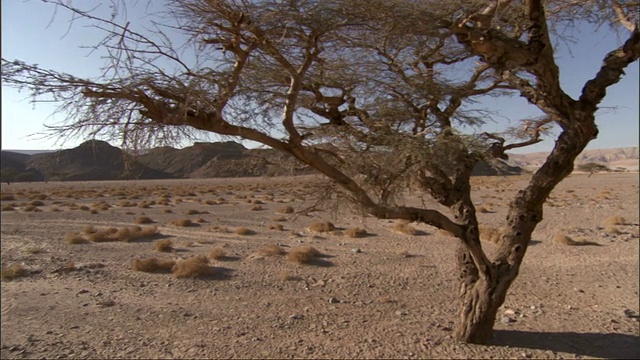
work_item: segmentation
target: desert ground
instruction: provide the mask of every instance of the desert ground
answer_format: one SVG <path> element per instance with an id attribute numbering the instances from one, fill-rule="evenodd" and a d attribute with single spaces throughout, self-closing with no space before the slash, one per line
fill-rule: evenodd
<path id="1" fill-rule="evenodd" d="M 142 181 L 20 183 L 2 186 L 2 307 L 1 358 L 640 358 L 639 309 L 638 173 L 606 174 L 572 174 L 556 188 L 545 207 L 544 219 L 538 226 L 521 269 L 496 320 L 494 342 L 489 346 L 460 344 L 451 339 L 457 305 L 454 256 L 456 240 L 425 224 L 405 224 L 372 218 L 344 206 L 347 200 L 337 197 L 323 208 L 313 207 L 315 196 L 330 198 L 312 177 Z M 508 177 L 473 177 L 474 195 L 481 223 L 487 228 L 503 225 L 509 200 L 529 179 L 527 175 Z M 406 192 L 406 204 L 439 207 L 419 193 Z M 491 254 L 497 245 L 483 240 L 485 250 Z M 322 254 L 314 257 L 309 245 Z M 171 273 L 173 263 L 182 270 Z"/>

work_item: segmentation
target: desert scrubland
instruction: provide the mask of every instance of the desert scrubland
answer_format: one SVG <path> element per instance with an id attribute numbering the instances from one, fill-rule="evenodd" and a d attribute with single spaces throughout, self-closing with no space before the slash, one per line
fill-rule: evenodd
<path id="1" fill-rule="evenodd" d="M 555 189 L 545 206 L 544 219 L 537 228 L 522 267 L 496 320 L 493 346 L 463 345 L 452 340 L 452 329 L 456 318 L 457 284 L 454 259 L 456 240 L 431 226 L 370 218 L 351 208 L 330 206 L 346 202 L 340 198 L 322 208 L 314 207 L 314 196 L 325 196 L 313 177 L 25 183 L 2 185 L 2 358 L 541 358 L 636 358 L 640 356 L 638 321 L 638 173 L 611 173 L 607 174 L 572 174 Z M 513 194 L 527 183 L 527 174 L 514 177 L 473 177 L 474 197 L 482 226 L 483 246 L 492 253 Z M 408 204 L 439 207 L 419 193 L 407 192 L 403 200 Z"/>

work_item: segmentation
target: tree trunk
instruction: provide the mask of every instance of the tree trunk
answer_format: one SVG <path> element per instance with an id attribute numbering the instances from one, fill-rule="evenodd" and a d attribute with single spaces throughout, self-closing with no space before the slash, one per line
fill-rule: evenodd
<path id="1" fill-rule="evenodd" d="M 467 343 L 486 344 L 491 340 L 493 333 L 493 329 L 498 309 L 502 305 L 506 293 L 507 287 L 498 288 L 497 286 L 489 284 L 480 278 L 471 286 L 465 289 L 461 295 L 461 302 L 459 310 L 459 315 L 454 334 L 456 340 Z"/>
<path id="2" fill-rule="evenodd" d="M 488 344 L 492 337 L 494 325 L 498 309 L 504 302 L 507 290 L 515 277 L 512 267 L 504 273 L 497 267 L 492 268 L 491 275 L 487 280 L 480 277 L 470 255 L 462 245 L 458 250 L 458 269 L 460 273 L 460 306 L 458 312 L 458 321 L 455 328 L 454 335 L 456 340 L 467 343 Z"/>

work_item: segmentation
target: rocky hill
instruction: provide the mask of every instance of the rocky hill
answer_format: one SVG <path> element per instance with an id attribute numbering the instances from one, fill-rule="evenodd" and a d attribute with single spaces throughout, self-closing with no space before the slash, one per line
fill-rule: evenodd
<path id="1" fill-rule="evenodd" d="M 127 156 L 121 149 L 114 147 L 103 141 L 90 140 L 75 148 L 49 153 L 31 155 L 26 162 L 26 170 L 38 173 L 45 179 L 86 180 L 141 179 L 160 179 L 174 177 L 165 172 L 146 167 L 134 159 Z"/>
<path id="2" fill-rule="evenodd" d="M 170 147 L 153 148 L 141 155 L 134 157 L 102 141 L 93 140 L 86 142 L 75 148 L 53 152 L 30 155 L 9 151 L 2 151 L 1 167 L 3 181 L 10 179 L 14 181 L 69 180 L 159 179 L 172 178 L 206 178 L 295 175 L 314 173 L 310 167 L 302 165 L 290 156 L 272 149 L 248 149 L 237 142 L 200 143 L 181 149 Z M 590 150 L 579 156 L 578 164 L 594 162 L 604 165 L 612 169 L 621 168 L 633 171 L 638 171 L 638 147 Z M 500 170 L 483 163 L 478 165 L 474 171 L 474 175 L 519 174 L 523 168 L 532 169 L 540 166 L 546 157 L 547 153 L 533 153 L 531 154 L 511 154 L 509 164 L 502 165 Z"/>
<path id="3" fill-rule="evenodd" d="M 576 160 L 576 165 L 591 163 L 595 163 L 603 165 L 611 169 L 619 169 L 629 171 L 638 171 L 640 159 L 639 154 L 638 147 L 624 147 L 622 148 L 601 149 L 585 150 Z M 549 153 L 544 152 L 536 152 L 538 153 L 520 154 L 509 154 L 509 163 L 526 169 L 532 169 L 539 168 L 544 162 Z"/>

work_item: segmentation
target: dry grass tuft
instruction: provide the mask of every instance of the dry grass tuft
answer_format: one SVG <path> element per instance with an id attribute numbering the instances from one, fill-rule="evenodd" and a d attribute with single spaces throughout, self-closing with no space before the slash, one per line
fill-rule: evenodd
<path id="1" fill-rule="evenodd" d="M 15 200 L 15 196 L 12 194 L 1 194 L 0 196 L 0 200 L 3 201 L 13 201 Z"/>
<path id="2" fill-rule="evenodd" d="M 239 228 L 238 228 L 233 232 L 237 235 L 252 235 L 256 233 L 252 230 L 247 228 L 241 227 Z"/>
<path id="3" fill-rule="evenodd" d="M 176 262 L 176 263 L 173 269 L 173 275 L 177 278 L 183 278 L 187 277 L 192 278 L 203 276 L 211 275 L 214 269 L 208 265 L 209 261 L 205 255 L 200 254 L 187 259 Z"/>
<path id="4" fill-rule="evenodd" d="M 627 223 L 626 219 L 624 217 L 618 216 L 611 216 L 613 217 L 609 217 L 605 220 L 605 224 L 610 225 L 626 225 Z"/>
<path id="5" fill-rule="evenodd" d="M 189 219 L 175 219 L 177 220 L 172 220 L 169 224 L 174 226 L 181 227 L 188 227 L 193 225 L 193 222 Z"/>
<path id="6" fill-rule="evenodd" d="M 289 271 L 285 270 L 282 270 L 278 272 L 277 276 L 278 280 L 283 281 L 290 281 L 295 279 L 295 277 L 291 275 Z"/>
<path id="7" fill-rule="evenodd" d="M 289 214 L 293 213 L 294 212 L 294 208 L 290 206 L 287 206 L 279 210 L 280 213 Z"/>
<path id="8" fill-rule="evenodd" d="M 119 228 L 96 229 L 92 227 L 88 227 L 83 230 L 88 240 L 94 242 L 115 242 L 119 241 L 124 242 L 129 242 L 140 239 L 147 238 L 157 235 L 158 231 L 156 227 L 150 227 L 144 228 L 137 226 L 129 226 L 131 227 Z"/>
<path id="9" fill-rule="evenodd" d="M 176 263 L 174 260 L 168 259 L 148 258 L 143 259 L 134 259 L 132 262 L 132 266 L 133 270 L 152 273 L 167 273 L 171 272 Z"/>
<path id="10" fill-rule="evenodd" d="M 144 228 L 137 226 L 130 226 L 132 227 L 121 228 L 113 235 L 117 240 L 125 242 L 129 242 L 140 239 L 147 238 L 157 235 L 158 231 L 156 227 L 152 227 Z"/>
<path id="11" fill-rule="evenodd" d="M 254 211 L 261 211 L 265 209 L 261 206 L 259 205 L 255 205 L 257 206 L 254 206 L 249 210 Z"/>
<path id="12" fill-rule="evenodd" d="M 79 233 L 73 232 L 75 233 L 71 233 L 66 236 L 65 241 L 69 244 L 83 244 L 88 243 L 88 240 L 83 237 L 81 233 Z"/>
<path id="13" fill-rule="evenodd" d="M 365 229 L 357 228 L 353 228 L 345 231 L 345 235 L 351 238 L 360 238 L 364 237 L 368 235 L 368 233 Z"/>
<path id="14" fill-rule="evenodd" d="M 405 258 L 409 257 L 411 256 L 408 250 L 404 249 L 399 249 L 394 253 L 399 256 Z"/>
<path id="15" fill-rule="evenodd" d="M 277 222 L 282 222 L 287 221 L 287 218 L 283 216 L 279 216 L 272 218 L 272 221 Z"/>
<path id="16" fill-rule="evenodd" d="M 622 234 L 622 232 L 617 226 L 609 224 L 610 225 L 605 226 L 604 231 L 609 234 L 612 234 L 617 235 Z"/>
<path id="17" fill-rule="evenodd" d="M 494 212 L 490 207 L 483 205 L 481 205 L 477 207 L 476 210 L 478 213 L 490 213 Z"/>
<path id="18" fill-rule="evenodd" d="M 596 242 L 589 241 L 582 239 L 575 240 L 573 239 L 569 236 L 565 234 L 559 233 L 558 233 L 553 238 L 554 242 L 559 243 L 557 244 L 572 246 L 583 246 L 590 245 L 599 246 L 600 244 Z"/>
<path id="19" fill-rule="evenodd" d="M 286 252 L 283 248 L 278 245 L 274 243 L 272 243 L 267 245 L 258 251 L 258 253 L 264 256 L 277 256 L 286 254 Z"/>
<path id="20" fill-rule="evenodd" d="M 152 219 L 146 216 L 141 216 L 137 218 L 136 217 L 135 223 L 138 224 L 149 224 L 154 222 Z"/>
<path id="21" fill-rule="evenodd" d="M 490 227 L 486 226 L 479 226 L 479 230 L 480 240 L 495 243 L 495 244 L 499 244 L 502 238 L 503 232 L 503 230 L 499 228 Z"/>
<path id="22" fill-rule="evenodd" d="M 309 231 L 317 232 L 321 233 L 322 232 L 327 232 L 331 231 L 335 229 L 335 227 L 333 223 L 326 221 L 328 222 L 316 222 L 311 224 L 308 228 Z"/>
<path id="23" fill-rule="evenodd" d="M 314 259 L 321 255 L 321 254 L 318 250 L 311 246 L 302 246 L 293 249 L 290 251 L 287 257 L 288 260 L 300 264 L 308 264 Z"/>
<path id="24" fill-rule="evenodd" d="M 454 235 L 450 232 L 446 230 L 442 229 L 438 229 L 436 232 L 436 236 L 437 235 L 445 237 L 454 237 Z"/>
<path id="25" fill-rule="evenodd" d="M 208 255 L 209 259 L 218 260 L 222 260 L 226 258 L 226 252 L 223 248 L 219 247 L 211 249 L 211 250 Z"/>
<path id="26" fill-rule="evenodd" d="M 0 274 L 0 277 L 4 280 L 12 280 L 17 278 L 26 276 L 28 275 L 28 271 L 27 270 L 23 265 L 19 264 L 14 264 L 7 267 L 2 267 Z"/>
<path id="27" fill-rule="evenodd" d="M 418 234 L 417 230 L 412 226 L 408 223 L 404 222 L 400 222 L 396 224 L 395 224 L 392 230 L 398 233 L 399 233 L 413 236 Z"/>
<path id="28" fill-rule="evenodd" d="M 268 227 L 269 230 L 273 230 L 282 231 L 284 230 L 284 226 L 281 224 L 270 224 Z"/>
<path id="29" fill-rule="evenodd" d="M 158 240 L 154 243 L 154 247 L 156 251 L 163 252 L 171 252 L 173 249 L 173 244 L 171 240 L 169 239 L 160 239 L 162 240 Z"/>

